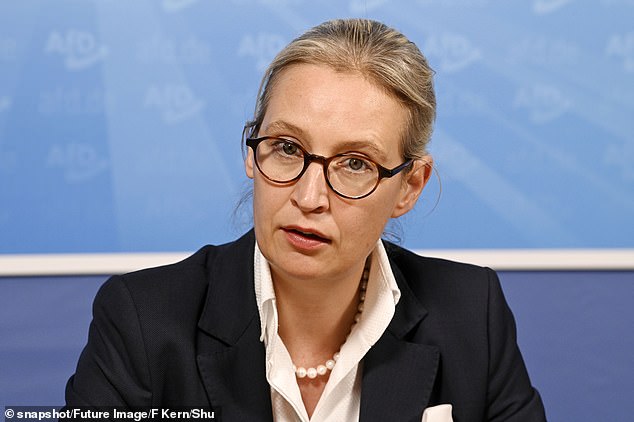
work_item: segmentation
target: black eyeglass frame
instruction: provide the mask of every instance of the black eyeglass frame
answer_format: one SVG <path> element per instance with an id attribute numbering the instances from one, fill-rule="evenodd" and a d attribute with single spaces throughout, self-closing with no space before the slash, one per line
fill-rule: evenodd
<path id="1" fill-rule="evenodd" d="M 407 168 L 413 163 L 414 159 L 410 159 L 391 169 L 386 168 L 367 157 L 359 154 L 349 153 L 341 153 L 330 157 L 326 157 L 310 153 L 294 141 L 284 138 L 272 136 L 265 136 L 256 138 L 246 138 L 246 145 L 253 150 L 255 163 L 260 173 L 269 181 L 280 184 L 290 184 L 295 182 L 301 178 L 310 164 L 314 161 L 321 162 L 325 180 L 330 189 L 336 194 L 347 199 L 361 199 L 366 197 L 373 193 L 377 188 L 381 180 L 385 178 L 390 178 L 394 176 Z M 366 194 L 359 196 L 350 196 L 343 194 L 335 189 L 330 182 L 328 175 L 328 168 L 331 161 L 340 157 L 358 157 L 374 164 L 378 170 L 378 177 L 375 186 Z M 304 163 L 303 167 L 299 174 L 295 177 L 286 181 L 275 180 L 266 175 L 260 167 L 257 158 L 257 148 L 260 143 L 271 139 L 280 140 L 288 142 L 294 145 L 303 153 Z"/>

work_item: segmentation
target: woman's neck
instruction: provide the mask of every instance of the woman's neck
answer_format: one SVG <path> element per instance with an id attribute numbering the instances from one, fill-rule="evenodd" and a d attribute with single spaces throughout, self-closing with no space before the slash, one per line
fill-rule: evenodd
<path id="1" fill-rule="evenodd" d="M 353 324 L 359 302 L 359 287 L 363 266 L 353 271 L 345 278 L 334 280 L 288 280 L 272 274 L 279 320 L 278 332 L 294 361 L 297 365 L 310 365 L 317 364 L 323 359 L 330 358 L 334 352 L 338 351 L 348 335 Z M 315 358 L 318 362 L 311 362 Z"/>

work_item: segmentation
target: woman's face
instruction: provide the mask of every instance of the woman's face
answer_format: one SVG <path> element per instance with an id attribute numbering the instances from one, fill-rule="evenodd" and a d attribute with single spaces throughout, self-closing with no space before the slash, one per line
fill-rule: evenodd
<path id="1" fill-rule="evenodd" d="M 359 275 L 366 259 L 383 231 L 388 219 L 408 212 L 414 205 L 429 176 L 429 169 L 420 161 L 415 161 L 413 171 L 382 180 L 376 190 L 367 197 L 355 200 L 341 198 L 327 186 L 321 163 L 314 161 L 296 183 L 284 185 L 276 184 L 264 178 L 254 165 L 253 151 L 249 148 L 245 164 L 247 176 L 254 179 L 254 226 L 259 247 L 271 266 L 273 276 L 290 279 L 341 278 Z M 400 145 L 406 122 L 406 111 L 400 103 L 357 73 L 337 72 L 325 65 L 299 64 L 290 66 L 280 74 L 273 88 L 267 110 L 258 136 L 276 136 L 293 140 L 310 153 L 328 157 L 339 153 L 354 152 L 365 155 L 386 168 L 396 167 L 403 162 Z"/>

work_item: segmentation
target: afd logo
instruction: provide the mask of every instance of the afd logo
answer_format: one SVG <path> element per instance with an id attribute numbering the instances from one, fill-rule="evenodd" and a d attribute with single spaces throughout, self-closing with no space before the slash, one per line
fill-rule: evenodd
<path id="1" fill-rule="evenodd" d="M 571 101 L 563 95 L 559 89 L 555 87 L 546 85 L 535 85 L 531 87 L 521 87 L 516 94 L 513 105 L 516 109 L 524 109 L 528 110 L 530 119 L 533 123 L 540 124 L 544 124 L 554 120 L 564 114 L 572 105 Z"/>
<path id="2" fill-rule="evenodd" d="M 553 39 L 540 36 L 535 37 L 529 36 L 518 41 L 511 46 L 507 58 L 509 62 L 515 64 L 528 63 L 538 65 L 551 67 L 558 66 L 572 66 L 579 63 L 582 54 L 579 46 L 566 40 L 560 39 Z"/>
<path id="3" fill-rule="evenodd" d="M 205 102 L 197 98 L 189 87 L 185 85 L 166 85 L 164 86 L 150 86 L 146 93 L 144 101 L 144 107 L 151 109 L 155 109 L 159 111 L 164 122 L 170 124 L 175 124 L 186 120 L 198 114 L 204 108 Z"/>
<path id="4" fill-rule="evenodd" d="M 108 54 L 108 48 L 97 41 L 93 33 L 73 29 L 65 32 L 54 31 L 50 33 L 45 48 L 45 52 L 52 55 L 57 54 L 64 58 L 64 62 L 65 66 L 68 70 L 75 71 L 83 70 L 92 66 L 104 59 Z"/>
<path id="5" fill-rule="evenodd" d="M 478 48 L 473 45 L 470 40 L 463 36 L 456 34 L 446 33 L 441 35 L 431 36 L 424 45 L 423 51 L 430 57 L 436 57 L 440 70 L 449 73 L 457 72 L 467 67 L 477 61 L 481 58 L 481 54 Z"/>
<path id="6" fill-rule="evenodd" d="M 10 109 L 12 104 L 12 100 L 11 97 L 7 96 L 0 96 L 0 113 L 6 112 Z"/>
<path id="7" fill-rule="evenodd" d="M 137 57 L 139 61 L 149 63 L 153 62 L 159 63 L 202 64 L 211 62 L 210 44 L 204 42 L 195 36 L 179 41 L 156 35 L 140 42 L 137 45 Z"/>
<path id="8" fill-rule="evenodd" d="M 58 86 L 48 90 L 42 91 L 40 94 L 37 110 L 40 114 L 47 115 L 61 114 L 72 115 L 103 114 L 109 107 L 111 110 L 115 103 L 115 98 L 112 92 L 105 90 L 101 87 L 90 88 L 86 87 L 79 88 L 79 87 L 66 88 Z"/>
<path id="9" fill-rule="evenodd" d="M 533 0 L 533 10 L 535 14 L 542 15 L 553 13 L 562 8 L 574 0 Z"/>
<path id="10" fill-rule="evenodd" d="M 634 72 L 634 32 L 628 32 L 630 33 L 619 35 L 613 35 L 609 40 L 606 46 L 606 55 L 609 57 L 616 57 L 623 60 L 623 67 L 626 72 Z"/>
<path id="11" fill-rule="evenodd" d="M 200 0 L 162 0 L 162 7 L 165 12 L 172 13 L 178 12 L 182 10 L 192 6 Z"/>
<path id="12" fill-rule="evenodd" d="M 93 179 L 108 168 L 108 161 L 104 158 L 100 157 L 94 146 L 87 143 L 70 143 L 61 145 L 54 145 L 49 151 L 47 158 L 47 167 L 55 169 L 61 169 L 64 175 L 64 179 L 69 183 L 83 183 Z"/>
<path id="13" fill-rule="evenodd" d="M 285 40 L 281 35 L 272 33 L 259 33 L 254 35 L 248 34 L 243 37 L 238 48 L 237 55 L 240 57 L 248 57 L 254 60 L 255 64 L 256 70 L 261 71 L 265 70 L 268 65 L 279 51 L 285 46 Z"/>

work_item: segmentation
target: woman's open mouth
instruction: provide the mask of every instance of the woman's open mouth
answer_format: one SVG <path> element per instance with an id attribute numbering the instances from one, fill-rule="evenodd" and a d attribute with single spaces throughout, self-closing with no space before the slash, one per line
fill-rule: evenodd
<path id="1" fill-rule="evenodd" d="M 285 232 L 287 239 L 291 245 L 298 249 L 307 250 L 312 250 L 321 246 L 331 243 L 331 240 L 327 238 L 319 232 L 314 230 L 296 227 L 285 227 L 281 229 Z"/>

